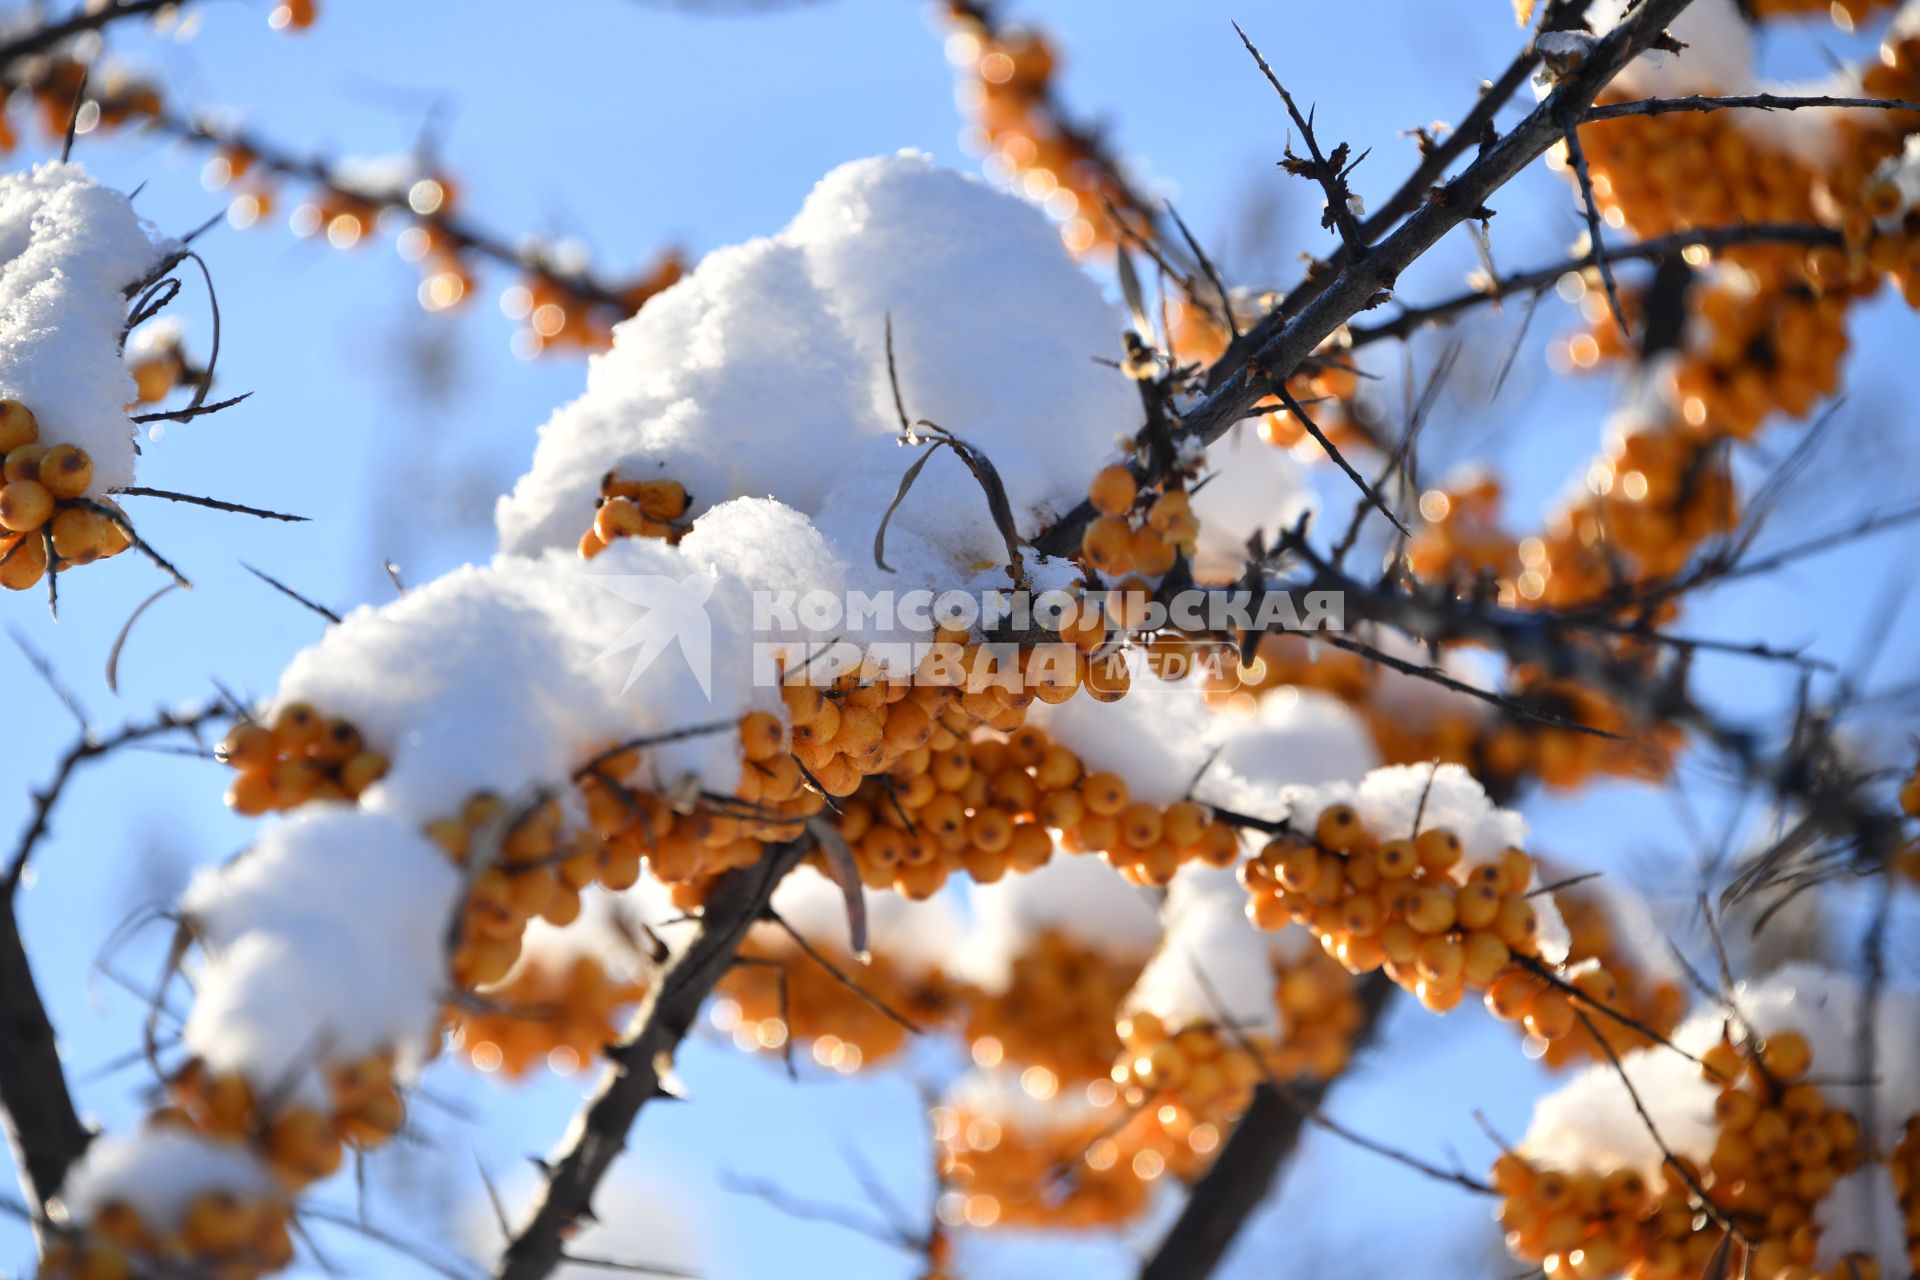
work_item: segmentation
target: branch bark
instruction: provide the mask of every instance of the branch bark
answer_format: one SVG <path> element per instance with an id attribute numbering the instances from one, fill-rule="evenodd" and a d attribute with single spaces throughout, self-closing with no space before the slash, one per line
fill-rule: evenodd
<path id="1" fill-rule="evenodd" d="M 609 1051 L 610 1069 L 595 1095 L 576 1120 L 561 1152 L 549 1167 L 544 1195 L 531 1220 L 510 1240 L 495 1269 L 496 1280 L 541 1280 L 566 1260 L 565 1242 L 590 1215 L 591 1198 L 610 1166 L 623 1149 L 629 1131 L 647 1102 L 668 1095 L 663 1084 L 676 1050 L 692 1026 L 705 999 L 730 966 L 746 931 L 764 914 L 776 886 L 812 847 L 805 840 L 769 846 L 759 864 L 727 873 L 713 886 L 692 939 L 661 975 L 659 982 L 635 1015 L 627 1038 Z"/>
<path id="2" fill-rule="evenodd" d="M 77 1115 L 61 1062 L 54 1031 L 39 993 L 18 927 L 14 888 L 5 888 L 5 910 L 0 912 L 0 1111 L 4 1111 L 7 1134 L 38 1226 L 46 1201 L 58 1192 L 69 1166 L 83 1154 L 93 1135 Z"/>

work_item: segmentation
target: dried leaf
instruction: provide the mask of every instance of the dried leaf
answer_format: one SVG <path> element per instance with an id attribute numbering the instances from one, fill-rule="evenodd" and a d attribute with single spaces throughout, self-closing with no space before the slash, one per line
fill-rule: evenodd
<path id="1" fill-rule="evenodd" d="M 1116 267 L 1123 294 L 1130 312 L 1135 332 L 1145 338 L 1152 332 L 1148 321 L 1143 289 L 1130 255 L 1124 246 L 1116 247 Z"/>
<path id="2" fill-rule="evenodd" d="M 949 443 L 945 438 L 935 440 L 905 472 L 895 495 L 884 514 L 876 531 L 873 553 L 877 566 L 888 573 L 894 572 L 884 559 L 884 540 L 890 520 L 906 497 L 913 484 L 939 447 Z"/>
<path id="3" fill-rule="evenodd" d="M 870 961 L 867 914 L 862 881 L 857 863 L 847 842 L 834 825 L 816 816 L 807 819 L 806 825 L 825 854 L 830 872 L 843 893 L 847 913 L 851 954 L 864 965 Z"/>

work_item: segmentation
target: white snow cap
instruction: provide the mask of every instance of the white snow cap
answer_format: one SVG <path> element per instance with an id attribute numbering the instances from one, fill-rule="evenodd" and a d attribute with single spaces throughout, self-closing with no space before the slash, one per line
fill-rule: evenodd
<path id="1" fill-rule="evenodd" d="M 149 1128 L 127 1138 L 104 1135 L 94 1140 L 67 1174 L 60 1196 L 71 1222 L 84 1225 L 105 1205 L 121 1202 L 134 1209 L 148 1227 L 166 1231 L 178 1225 L 198 1195 L 223 1190 L 244 1201 L 278 1196 L 272 1178 L 254 1155 L 242 1146 L 218 1142 L 175 1128 Z"/>
<path id="2" fill-rule="evenodd" d="M 1046 730 L 1053 739 L 1079 756 L 1087 773 L 1112 772 L 1126 780 L 1133 800 L 1165 805 L 1182 799 L 1205 769 L 1224 732 L 1233 727 L 1208 709 L 1201 680 L 1165 681 L 1144 667 L 1134 671 L 1128 695 L 1116 703 L 1100 703 L 1089 697 L 1077 697 L 1053 706 L 1037 703 L 1030 709 L 1028 722 Z"/>
<path id="3" fill-rule="evenodd" d="M 216 1073 L 239 1072 L 259 1089 L 281 1090 L 302 1101 L 325 1099 L 324 1085 L 312 1063 L 346 1061 L 391 1048 L 403 1072 L 413 1069 L 438 1033 L 440 1002 L 445 993 L 444 930 L 460 891 L 459 873 L 439 849 L 393 817 L 344 805 L 315 803 L 265 827 L 253 848 L 229 864 L 198 873 L 180 904 L 205 944 L 195 1001 L 184 1031 L 185 1045 Z"/>
<path id="4" fill-rule="evenodd" d="M 1008 875 L 995 883 L 971 887 L 972 928 L 962 951 L 961 969 L 970 982 L 992 993 L 1006 991 L 1016 959 L 1041 935 L 1054 931 L 1114 959 L 1144 961 L 1161 936 L 1160 918 L 1151 894 L 1127 882 L 1100 858 L 1087 854 L 1072 854 L 1056 849 L 1053 859 L 1033 872 Z"/>
<path id="5" fill-rule="evenodd" d="M 1759 87 L 1754 72 L 1754 35 L 1734 0 L 1693 0 L 1667 29 L 1686 48 L 1678 54 L 1652 50 L 1627 65 L 1610 86 L 1628 97 L 1666 97 L 1716 93 L 1737 94 Z M 1631 10 L 1633 0 L 1597 0 L 1588 10 L 1588 23 L 1602 35 L 1614 29 Z"/>
<path id="6" fill-rule="evenodd" d="M 1077 504 L 1117 437 L 1137 429 L 1141 411 L 1131 382 L 1094 358 L 1118 355 L 1125 319 L 1066 255 L 1045 215 L 1023 201 L 936 165 L 921 153 L 905 152 L 843 165 L 822 180 L 784 232 L 716 252 L 615 331 L 613 349 L 592 361 L 587 392 L 544 425 L 531 470 L 499 506 L 502 548 L 517 554 L 573 545 L 588 521 L 603 473 L 679 479 L 695 495 L 695 513 L 731 497 L 771 495 L 848 534 L 842 554 L 868 556 L 875 526 L 915 454 L 895 447 L 899 424 L 887 371 L 888 325 L 904 406 L 975 445 L 996 464 L 1023 533 Z M 963 465 L 943 449 L 895 517 L 888 548 L 909 563 L 932 551 L 958 565 L 1005 559 L 983 497 Z"/>
<path id="7" fill-rule="evenodd" d="M 1358 781 L 1379 764 L 1374 739 L 1359 714 L 1337 697 L 1317 690 L 1281 686 L 1263 693 L 1254 716 L 1224 729 L 1218 753 L 1194 790 L 1196 799 L 1249 815 L 1278 821 L 1287 813 L 1286 788 Z"/>
<path id="8" fill-rule="evenodd" d="M 1272 961 L 1272 939 L 1247 919 L 1244 890 L 1214 869 L 1201 869 L 1195 876 L 1184 869 L 1171 888 L 1162 914 L 1167 927 L 1162 943 L 1122 1005 L 1121 1013 L 1148 1012 L 1160 1018 L 1170 1033 L 1198 1024 L 1231 1024 L 1247 1035 L 1278 1037 L 1281 1031 L 1275 999 L 1276 979 Z"/>
<path id="9" fill-rule="evenodd" d="M 98 184 L 81 165 L 48 161 L 26 171 L 0 175 L 0 395 L 21 401 L 37 416 L 43 445 L 72 444 L 88 452 L 95 468 L 88 493 L 95 496 L 133 483 L 136 453 L 134 428 L 125 409 L 137 394 L 120 352 L 128 304 L 124 289 L 142 279 L 175 244 L 156 239 L 124 194 Z"/>
<path id="10" fill-rule="evenodd" d="M 1496 807 L 1471 773 L 1458 764 L 1388 766 L 1372 770 L 1356 785 L 1344 782 L 1288 789 L 1289 819 L 1295 828 L 1311 833 L 1322 811 L 1338 803 L 1350 804 L 1369 829 L 1388 838 L 1412 838 L 1430 829 L 1450 829 L 1462 842 L 1465 864 L 1494 858 L 1507 848 L 1524 846 L 1528 826 L 1518 812 Z"/>
<path id="11" fill-rule="evenodd" d="M 1839 1264 L 1847 1254 L 1863 1254 L 1878 1261 L 1881 1275 L 1891 1277 L 1911 1273 L 1904 1232 L 1905 1214 L 1899 1202 L 1888 1167 L 1882 1163 L 1869 1163 L 1838 1179 L 1827 1195 L 1814 1206 L 1813 1221 L 1819 1232 L 1814 1263 L 1821 1274 L 1852 1274 Z"/>
<path id="12" fill-rule="evenodd" d="M 1757 982 L 1739 984 L 1732 997 L 1743 1019 L 1762 1037 L 1795 1030 L 1815 1049 L 1811 1074 L 1832 1105 L 1846 1108 L 1865 1122 L 1866 1067 L 1858 1048 L 1864 990 L 1854 977 L 1804 964 L 1791 964 Z M 1546 1166 L 1561 1169 L 1634 1167 L 1651 1176 L 1663 1162 L 1662 1154 L 1611 1064 L 1595 1064 L 1538 1103 L 1520 1153 Z M 1622 1065 L 1665 1144 L 1677 1155 L 1704 1163 L 1715 1143 L 1714 1102 L 1718 1089 L 1686 1056 L 1656 1045 L 1623 1054 Z M 1866 1137 L 1881 1152 L 1890 1149 L 1905 1121 L 1920 1111 L 1920 1076 L 1905 1049 L 1920 1040 L 1920 994 L 1903 990 L 1882 990 L 1876 1013 L 1873 1112 L 1878 1129 Z M 1727 1020 L 1723 1011 L 1711 1008 L 1688 1019 L 1671 1038 L 1677 1046 L 1696 1056 L 1720 1041 Z"/>

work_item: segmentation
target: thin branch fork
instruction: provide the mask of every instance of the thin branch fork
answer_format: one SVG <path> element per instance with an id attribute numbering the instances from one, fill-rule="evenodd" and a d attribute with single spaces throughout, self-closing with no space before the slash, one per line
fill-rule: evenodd
<path id="1" fill-rule="evenodd" d="M 1566 78 L 1528 116 L 1452 180 L 1435 189 L 1426 203 L 1360 261 L 1351 263 L 1293 318 L 1283 321 L 1271 316 L 1247 336 L 1254 347 L 1247 360 L 1183 415 L 1183 436 L 1202 445 L 1214 443 L 1247 415 L 1275 382 L 1292 374 L 1324 342 L 1355 315 L 1380 301 L 1402 272 L 1456 226 L 1482 210 L 1485 201 L 1563 137 L 1563 120 L 1577 116 L 1631 59 L 1650 48 L 1691 0 L 1644 0 L 1619 26 L 1596 44 L 1579 70 Z M 1057 555 L 1071 550 L 1096 512 L 1085 501 L 1035 539 L 1042 554 Z"/>
<path id="2" fill-rule="evenodd" d="M 805 840 L 767 846 L 760 863 L 724 874 L 713 886 L 693 935 L 662 972 L 658 983 L 635 1014 L 627 1038 L 608 1051 L 609 1071 L 547 1169 L 546 1186 L 534 1215 L 506 1247 L 495 1268 L 495 1280 L 541 1280 L 567 1260 L 566 1241 L 590 1215 L 593 1194 L 624 1146 L 630 1129 L 647 1103 L 669 1095 L 665 1083 L 674 1053 L 692 1027 L 702 1004 L 732 963 L 736 951 L 752 925 L 764 915 L 776 886 L 808 853 L 812 845 Z"/>
<path id="3" fill-rule="evenodd" d="M 1339 232 L 1350 260 L 1363 257 L 1366 251 L 1358 223 L 1349 202 L 1350 195 L 1340 163 L 1344 160 L 1346 149 L 1344 144 L 1337 148 L 1333 162 L 1323 154 L 1314 131 L 1311 113 L 1303 115 L 1292 97 L 1261 53 L 1238 23 L 1234 23 L 1234 29 L 1261 72 L 1280 97 L 1296 128 L 1300 130 L 1309 153 L 1310 163 L 1302 164 L 1294 161 L 1289 151 L 1289 168 L 1304 169 L 1322 187 L 1327 203 L 1326 217 Z"/>

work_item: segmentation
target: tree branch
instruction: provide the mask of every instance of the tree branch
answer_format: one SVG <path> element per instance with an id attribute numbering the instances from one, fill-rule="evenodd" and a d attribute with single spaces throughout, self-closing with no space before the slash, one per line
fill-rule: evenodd
<path id="1" fill-rule="evenodd" d="M 660 975 L 660 980 L 635 1015 L 628 1037 L 608 1051 L 610 1070 L 586 1109 L 577 1117 L 563 1149 L 549 1167 L 545 1192 L 533 1217 L 509 1243 L 495 1269 L 496 1280 L 541 1280 L 565 1260 L 564 1243 L 588 1215 L 595 1189 L 625 1145 L 627 1135 L 645 1104 L 667 1094 L 663 1084 L 675 1052 L 692 1026 L 705 999 L 731 964 L 738 946 L 754 922 L 763 917 L 776 885 L 811 849 L 809 841 L 767 846 L 760 863 L 724 874 L 712 887 L 693 937 Z"/>
<path id="2" fill-rule="evenodd" d="M 214 703 L 195 711 L 162 713 L 152 720 L 127 726 L 105 739 L 85 732 L 58 764 L 52 783 L 32 796 L 33 812 L 0 880 L 0 1105 L 26 1192 L 37 1209 L 58 1192 L 68 1169 L 85 1152 L 93 1133 L 78 1117 L 66 1079 L 57 1041 L 20 935 L 16 905 L 18 893 L 33 850 L 49 829 L 51 813 L 77 767 L 124 746 L 178 730 L 192 729 L 227 712 L 224 703 Z"/>

